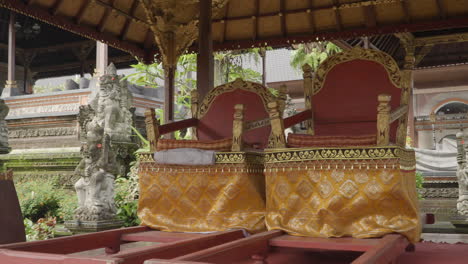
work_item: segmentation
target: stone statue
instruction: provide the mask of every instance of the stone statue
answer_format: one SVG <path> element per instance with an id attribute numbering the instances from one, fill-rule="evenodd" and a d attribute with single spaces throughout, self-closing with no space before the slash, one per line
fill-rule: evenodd
<path id="1" fill-rule="evenodd" d="M 100 77 L 97 94 L 89 105 L 80 107 L 79 122 L 81 130 L 80 135 L 82 142 L 82 149 L 83 157 L 74 173 L 81 178 L 75 183 L 79 206 L 75 213 L 75 220 L 86 221 L 106 221 L 115 219 L 116 209 L 114 199 L 114 180 L 116 176 L 125 174 L 128 163 L 128 159 L 136 148 L 136 144 L 132 142 L 132 135 L 133 115 L 131 109 L 133 99 L 127 87 L 127 82 L 117 75 L 115 66 L 111 64 L 107 69 L 106 74 Z"/>
<path id="2" fill-rule="evenodd" d="M 468 135 L 462 131 L 457 134 L 457 151 L 458 149 L 457 158 L 458 167 L 457 170 L 457 174 L 459 189 L 459 196 L 457 202 L 457 206 L 458 214 L 462 216 L 468 217 L 468 162 L 467 158 L 468 144 Z"/>
<path id="3" fill-rule="evenodd" d="M 9 107 L 5 104 L 4 100 L 0 99 L 0 154 L 4 154 L 9 152 L 8 135 L 8 128 L 5 119 L 9 112 Z"/>

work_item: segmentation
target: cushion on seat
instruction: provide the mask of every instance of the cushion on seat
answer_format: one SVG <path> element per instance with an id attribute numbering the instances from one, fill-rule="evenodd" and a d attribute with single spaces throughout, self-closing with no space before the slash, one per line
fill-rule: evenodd
<path id="1" fill-rule="evenodd" d="M 376 139 L 376 135 L 367 135 L 329 136 L 320 136 L 304 134 L 289 134 L 287 140 L 287 146 L 292 148 L 313 147 L 318 147 L 316 148 L 325 147 L 333 147 L 356 146 L 375 146 L 377 141 Z"/>
<path id="2" fill-rule="evenodd" d="M 158 140 L 157 145 L 157 151 L 161 151 L 166 150 L 180 148 L 193 148 L 206 150 L 221 151 L 231 151 L 232 143 L 232 138 L 225 138 L 227 139 L 213 140 L 186 140 L 166 139 L 162 139 Z"/>

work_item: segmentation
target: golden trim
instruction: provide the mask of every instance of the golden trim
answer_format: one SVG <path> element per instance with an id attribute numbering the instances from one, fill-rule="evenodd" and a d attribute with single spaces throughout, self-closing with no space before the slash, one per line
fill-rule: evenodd
<path id="1" fill-rule="evenodd" d="M 235 80 L 235 81 L 221 85 L 211 90 L 205 97 L 202 102 L 199 106 L 197 116 L 200 120 L 208 111 L 216 97 L 224 93 L 231 92 L 237 89 L 241 89 L 246 91 L 255 93 L 255 94 L 259 95 L 264 105 L 265 109 L 268 109 L 267 106 L 269 102 L 278 100 L 269 90 L 261 84 L 253 82 L 243 80 L 239 78 Z"/>
<path id="2" fill-rule="evenodd" d="M 397 64 L 393 58 L 386 53 L 379 51 L 368 49 L 364 49 L 357 47 L 355 47 L 332 56 L 328 58 L 323 62 L 320 65 L 316 71 L 315 75 L 313 79 L 313 93 L 314 95 L 318 93 L 324 85 L 327 75 L 335 66 L 345 62 L 351 61 L 357 59 L 370 61 L 375 62 L 379 64 L 384 67 L 392 84 L 400 89 L 403 88 L 402 76 L 399 68 Z"/>
<path id="3" fill-rule="evenodd" d="M 257 152 L 219 152 L 215 154 L 215 160 L 216 164 L 240 164 L 244 163 L 255 164 L 264 164 L 264 157 L 263 153 Z M 153 153 L 149 152 L 143 152 L 138 154 L 138 158 L 140 162 L 155 162 L 153 158 Z"/>
<path id="4" fill-rule="evenodd" d="M 400 159 L 408 163 L 415 162 L 414 150 L 405 149 L 398 146 L 387 146 L 383 147 L 354 147 L 332 148 L 302 148 L 271 150 L 265 150 L 265 163 L 274 163 L 300 161 L 323 160 L 367 160 L 390 159 Z"/>

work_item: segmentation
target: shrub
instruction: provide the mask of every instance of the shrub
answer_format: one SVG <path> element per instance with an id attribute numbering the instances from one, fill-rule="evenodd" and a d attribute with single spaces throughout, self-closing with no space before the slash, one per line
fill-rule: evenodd
<path id="1" fill-rule="evenodd" d="M 54 237 L 54 230 L 56 223 L 56 218 L 54 217 L 52 218 L 41 218 L 35 223 L 29 219 L 25 218 L 24 221 L 26 236 L 27 241 L 41 240 L 45 240 Z"/>
<path id="2" fill-rule="evenodd" d="M 423 199 L 424 199 L 421 193 L 423 189 L 423 185 L 424 179 L 423 174 L 421 172 L 417 171 L 416 174 L 416 188 L 418 192 L 418 198 L 422 200 Z"/>
<path id="3" fill-rule="evenodd" d="M 120 177 L 116 179 L 115 184 L 115 199 L 117 210 L 117 214 L 118 218 L 124 221 L 124 226 L 127 227 L 139 225 L 140 221 L 137 215 L 138 199 L 139 195 L 138 174 L 137 175 L 139 163 L 140 162 L 136 161 L 131 163 L 131 167 L 127 177 Z"/>
<path id="4" fill-rule="evenodd" d="M 59 187 L 55 187 L 53 180 L 42 179 L 38 179 L 34 181 L 26 181 L 16 184 L 16 187 L 21 208 L 24 218 L 30 219 L 34 223 L 35 223 L 42 218 L 56 217 L 61 223 L 64 219 L 70 219 L 77 205 L 75 192 L 71 190 L 67 190 Z"/>

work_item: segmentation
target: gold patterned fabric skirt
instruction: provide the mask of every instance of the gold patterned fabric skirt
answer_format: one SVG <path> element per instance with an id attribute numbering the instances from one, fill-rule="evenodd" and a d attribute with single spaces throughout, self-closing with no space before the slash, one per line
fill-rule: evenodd
<path id="1" fill-rule="evenodd" d="M 266 222 L 268 229 L 281 229 L 293 235 L 319 237 L 337 237 L 350 236 L 358 238 L 380 237 L 389 233 L 399 233 L 405 235 L 411 242 L 417 242 L 420 238 L 421 227 L 415 181 L 414 158 L 414 152 L 400 149 L 391 149 L 385 154 L 373 157 L 367 153 L 346 159 L 344 155 L 323 155 L 318 150 L 310 152 L 308 156 L 298 152 L 295 159 L 293 153 L 286 154 L 279 152 L 267 154 L 266 170 L 267 204 Z"/>
<path id="2" fill-rule="evenodd" d="M 230 229 L 245 229 L 249 232 L 253 233 L 266 230 L 264 221 L 265 207 L 265 183 L 262 164 L 239 163 L 235 164 L 218 164 L 210 166 L 183 166 L 159 164 L 152 162 L 141 162 L 139 171 L 140 183 L 140 196 L 138 210 L 138 215 L 143 225 L 163 231 L 184 232 L 197 232 L 222 231 Z"/>

